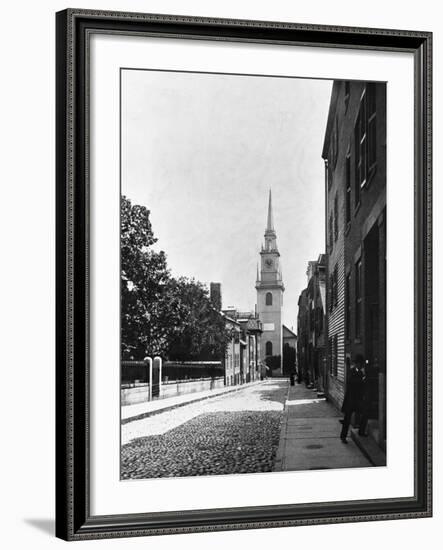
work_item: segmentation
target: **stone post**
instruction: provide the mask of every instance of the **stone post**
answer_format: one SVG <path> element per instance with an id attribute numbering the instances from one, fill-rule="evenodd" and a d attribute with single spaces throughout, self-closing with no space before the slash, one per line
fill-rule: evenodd
<path id="1" fill-rule="evenodd" d="M 155 357 L 154 358 L 154 363 L 157 367 L 158 364 L 159 374 L 159 387 L 158 396 L 159 400 L 161 398 L 162 382 L 162 358 L 158 356 L 157 356 Z"/>
<path id="2" fill-rule="evenodd" d="M 144 363 L 145 361 L 148 371 L 148 378 L 149 382 L 148 389 L 148 401 L 152 401 L 152 358 L 148 356 L 144 358 Z"/>

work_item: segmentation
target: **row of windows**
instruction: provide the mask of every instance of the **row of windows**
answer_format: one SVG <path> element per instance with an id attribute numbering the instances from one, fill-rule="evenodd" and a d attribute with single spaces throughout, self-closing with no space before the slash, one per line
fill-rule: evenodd
<path id="1" fill-rule="evenodd" d="M 352 210 L 352 187 L 354 196 L 354 212 L 361 203 L 361 190 L 370 180 L 375 172 L 376 164 L 376 93 L 375 84 L 368 83 L 362 95 L 358 113 L 354 128 L 353 137 L 354 142 L 353 153 L 354 174 L 352 174 L 351 163 L 351 144 L 348 145 L 345 161 L 344 186 L 345 190 L 345 221 L 346 225 L 351 222 Z M 327 171 L 328 188 L 332 187 L 333 175 L 333 170 L 337 161 L 339 141 L 338 136 L 338 121 L 336 117 L 331 138 L 331 146 Z M 328 244 L 331 250 L 338 237 L 339 220 L 338 203 L 338 191 L 336 193 L 328 222 Z M 345 111 L 349 102 L 350 92 L 349 83 L 345 83 Z"/>
<path id="2" fill-rule="evenodd" d="M 361 338 L 361 332 L 362 300 L 362 263 L 360 258 L 355 264 L 354 273 L 354 284 L 355 328 L 355 338 Z M 351 271 L 345 276 L 345 335 L 348 340 L 350 338 L 351 312 Z M 329 277 L 329 311 L 332 311 L 338 305 L 338 268 L 336 264 L 332 273 Z"/>
<path id="3" fill-rule="evenodd" d="M 354 286 L 355 294 L 354 298 L 355 312 L 355 338 L 361 338 L 362 298 L 363 291 L 362 286 L 362 265 L 361 260 L 358 260 L 355 265 L 354 270 Z M 350 339 L 351 335 L 350 332 L 352 311 L 351 310 L 351 272 L 346 275 L 345 282 L 345 335 L 346 339 Z"/>

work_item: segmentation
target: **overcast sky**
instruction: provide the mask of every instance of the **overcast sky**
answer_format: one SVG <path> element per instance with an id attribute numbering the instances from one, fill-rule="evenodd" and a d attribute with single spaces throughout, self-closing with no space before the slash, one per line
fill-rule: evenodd
<path id="1" fill-rule="evenodd" d="M 285 285 L 283 323 L 296 329 L 297 302 L 300 291 L 305 288 L 307 262 L 316 258 L 324 249 L 324 165 L 321 155 L 331 90 L 332 81 L 289 78 L 125 70 L 122 74 L 122 192 L 134 203 L 145 205 L 150 211 L 154 234 L 159 239 L 156 248 L 164 250 L 172 273 L 196 278 L 204 283 L 221 282 L 223 307 L 235 306 L 244 310 L 253 310 L 256 298 L 255 284 L 257 263 L 266 223 L 268 192 L 272 187 L 274 220 Z"/>

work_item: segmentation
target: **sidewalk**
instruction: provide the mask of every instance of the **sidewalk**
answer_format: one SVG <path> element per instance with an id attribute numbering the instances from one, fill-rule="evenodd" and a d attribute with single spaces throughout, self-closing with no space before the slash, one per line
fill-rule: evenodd
<path id="1" fill-rule="evenodd" d="M 200 392 L 191 393 L 164 399 L 159 399 L 131 405 L 121 406 L 121 424 L 141 419 L 185 405 L 229 393 L 252 387 L 260 383 L 262 381 L 255 381 L 246 384 L 231 386 Z"/>
<path id="2" fill-rule="evenodd" d="M 305 387 L 305 385 L 296 383 L 295 386 L 289 386 L 288 395 L 285 405 L 283 421 L 275 466 L 275 471 L 310 470 L 340 468 L 368 467 L 372 465 L 349 436 L 347 445 L 341 442 L 340 437 L 341 425 L 338 420 L 342 417 L 335 407 L 324 398 L 317 398 L 317 393 Z"/>

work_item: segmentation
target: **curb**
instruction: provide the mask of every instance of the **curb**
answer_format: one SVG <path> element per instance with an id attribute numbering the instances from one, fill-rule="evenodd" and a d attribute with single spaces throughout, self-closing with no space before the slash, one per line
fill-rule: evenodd
<path id="1" fill-rule="evenodd" d="M 288 386 L 283 413 L 282 423 L 280 433 L 279 443 L 278 448 L 276 454 L 273 471 L 283 471 L 283 464 L 286 445 L 286 438 L 288 419 L 288 408 L 287 404 L 289 396 L 290 388 L 289 383 Z"/>
<path id="2" fill-rule="evenodd" d="M 185 402 L 179 403 L 143 413 L 130 417 L 121 420 L 121 425 L 123 425 L 135 421 L 140 420 L 166 412 L 173 410 L 177 408 L 192 404 L 212 398 L 219 397 L 239 391 L 248 388 L 252 387 L 256 385 L 262 381 L 255 381 L 255 382 L 239 385 L 241 386 L 236 386 L 231 390 L 229 390 L 212 395 L 208 395 L 203 397 L 196 396 L 196 398 Z"/>
<path id="3" fill-rule="evenodd" d="M 364 438 L 358 435 L 358 429 L 352 428 L 350 431 L 351 438 L 362 453 L 371 463 L 374 466 L 386 466 L 386 455 L 380 448 L 375 441 L 370 435 Z"/>

